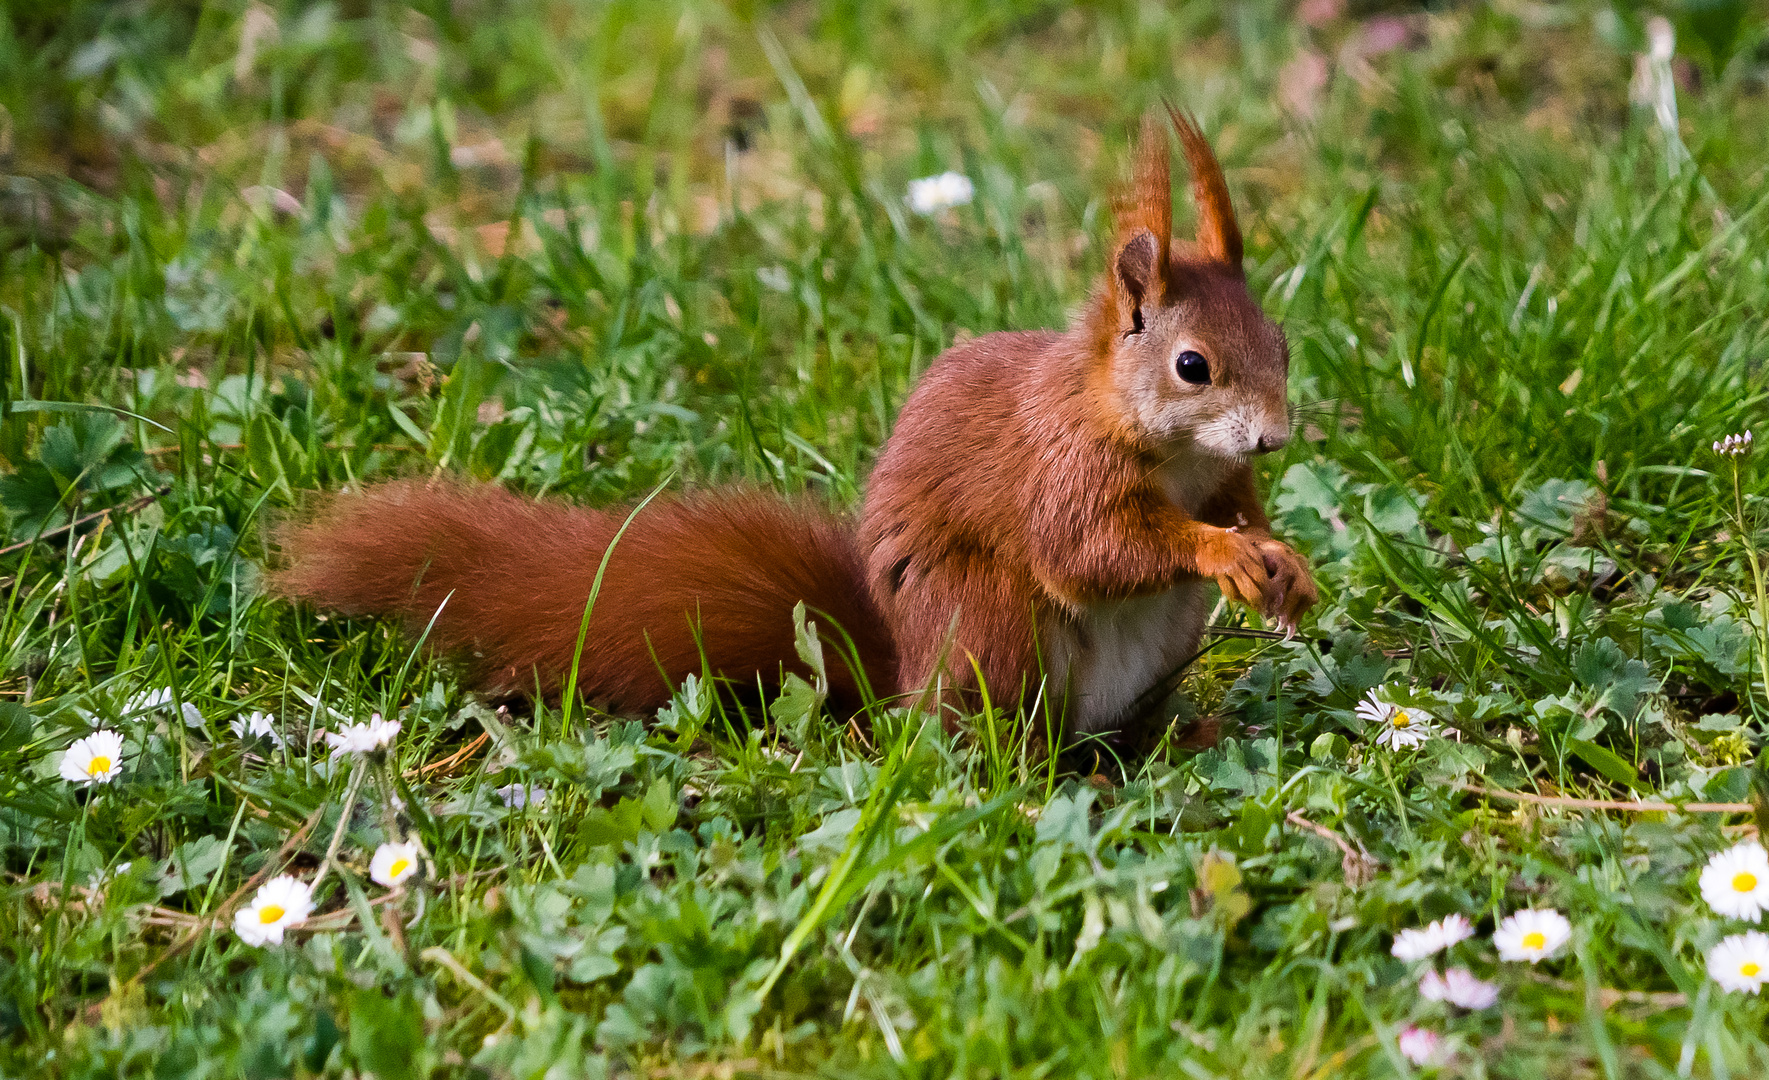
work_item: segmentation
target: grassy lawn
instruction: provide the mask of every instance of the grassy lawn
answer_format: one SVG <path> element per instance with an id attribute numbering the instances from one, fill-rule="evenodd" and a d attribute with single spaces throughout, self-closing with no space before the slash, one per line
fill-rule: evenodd
<path id="1" fill-rule="evenodd" d="M 1712 444 L 1763 421 L 1769 389 L 1769 40 L 1760 7 L 1717 0 L 1669 5 L 1676 56 L 1651 60 L 1646 7 L 1589 3 L 1086 4 L 977 0 L 718 5 L 700 0 L 62 2 L 0 14 L 0 498 L 7 532 L 0 560 L 0 1075 L 26 1077 L 1059 1077 L 1758 1077 L 1769 1075 L 1769 1004 L 1710 975 L 1709 952 L 1756 925 L 1740 872 L 1701 872 L 1769 818 L 1765 468 Z M 1165 95 L 1200 117 L 1239 201 L 1253 290 L 1290 338 L 1300 437 L 1259 466 L 1276 530 L 1311 558 L 1324 596 L 1293 641 L 1228 608 L 1151 740 L 1082 742 L 1051 759 L 1023 715 L 938 720 L 879 705 L 866 730 L 820 713 L 819 686 L 799 682 L 758 714 L 696 680 L 656 717 L 480 701 L 390 624 L 325 618 L 262 595 L 267 528 L 317 489 L 447 471 L 598 506 L 632 502 L 655 488 L 744 483 L 851 507 L 915 377 L 958 337 L 1065 323 L 1097 277 L 1135 123 Z M 278 942 L 241 939 L 237 912 L 276 919 L 259 887 L 278 873 L 317 885 L 313 915 Z M 972 201 L 929 216 L 906 205 L 907 182 L 951 170 L 974 181 Z M 1434 729 L 1420 745 L 1390 747 L 1358 706 L 1373 691 Z M 1460 966 L 1497 989 L 1490 1008 L 1430 1000 L 1420 977 Z M 1402 932 L 1460 913 L 1474 936 L 1412 961 Z M 385 750 L 353 754 L 323 737 L 378 714 L 402 725 Z M 1536 962 L 1500 959 L 1532 944 L 1503 919 L 1552 908 Z M 388 889 L 380 845 L 410 839 L 421 871 Z"/>

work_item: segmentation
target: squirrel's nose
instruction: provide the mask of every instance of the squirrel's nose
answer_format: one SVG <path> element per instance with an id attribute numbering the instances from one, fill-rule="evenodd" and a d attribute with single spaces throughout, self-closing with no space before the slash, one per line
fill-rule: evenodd
<path id="1" fill-rule="evenodd" d="M 1255 452 L 1259 454 L 1269 453 L 1283 448 L 1289 441 L 1288 433 L 1267 433 L 1261 435 L 1256 443 Z"/>

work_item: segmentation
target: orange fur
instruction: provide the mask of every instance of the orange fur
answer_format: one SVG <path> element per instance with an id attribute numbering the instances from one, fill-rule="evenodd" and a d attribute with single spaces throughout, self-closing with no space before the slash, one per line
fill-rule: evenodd
<path id="1" fill-rule="evenodd" d="M 1203 256 L 1241 273 L 1243 254 L 1243 244 L 1226 183 L 1220 166 L 1208 142 L 1190 117 L 1169 105 L 1166 110 L 1180 139 L 1191 170 L 1193 197 L 1198 217 L 1196 245 Z"/>
<path id="2" fill-rule="evenodd" d="M 1118 240 L 1120 245 L 1143 231 L 1151 233 L 1157 245 L 1157 264 L 1164 265 L 1168 259 L 1171 243 L 1172 222 L 1170 157 L 1166 136 L 1153 115 L 1144 120 L 1134 158 L 1135 163 L 1129 197 L 1120 201 L 1118 213 Z"/>
<path id="3" fill-rule="evenodd" d="M 600 560 L 626 515 L 525 499 L 496 486 L 402 480 L 330 498 L 315 515 L 284 530 L 277 539 L 293 561 L 271 578 L 277 592 L 348 614 L 397 615 L 416 633 L 432 623 L 428 643 L 462 658 L 473 681 L 493 694 L 557 693 L 567 678 L 580 624 Z M 868 601 L 849 525 L 825 514 L 754 493 L 731 492 L 654 502 L 638 514 L 611 554 L 589 625 L 578 678 L 586 696 L 622 710 L 652 710 L 668 701 L 671 687 L 702 668 L 702 646 L 710 669 L 746 685 L 777 681 L 781 669 L 802 670 L 793 647 L 792 609 L 802 599 L 823 626 L 836 622 L 854 638 L 869 677 L 888 687 L 894 682 L 894 654 L 879 617 Z M 833 690 L 857 703 L 856 680 L 831 649 L 826 652 Z"/>

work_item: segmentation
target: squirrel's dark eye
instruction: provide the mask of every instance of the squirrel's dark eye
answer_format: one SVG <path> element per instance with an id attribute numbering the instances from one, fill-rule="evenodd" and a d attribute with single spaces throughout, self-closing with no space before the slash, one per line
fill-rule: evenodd
<path id="1" fill-rule="evenodd" d="M 1196 351 L 1187 350 L 1180 353 L 1177 359 L 1177 371 L 1182 381 L 1193 384 L 1210 384 L 1211 378 L 1208 361 Z"/>

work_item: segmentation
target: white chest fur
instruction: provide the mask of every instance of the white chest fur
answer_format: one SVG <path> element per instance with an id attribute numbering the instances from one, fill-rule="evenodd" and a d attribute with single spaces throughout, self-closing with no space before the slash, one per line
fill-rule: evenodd
<path id="1" fill-rule="evenodd" d="M 1069 711 L 1075 731 L 1086 732 L 1117 728 L 1131 719 L 1126 712 L 1146 690 L 1173 672 L 1196 652 L 1212 597 L 1207 582 L 1195 581 L 1177 585 L 1163 593 L 1092 604 L 1055 634 L 1068 658 Z"/>
<path id="2" fill-rule="evenodd" d="M 1202 580 L 1180 583 L 1163 593 L 1087 604 L 1080 613 L 1047 630 L 1056 670 L 1066 674 L 1069 693 L 1069 716 L 1076 732 L 1116 729 L 1133 718 L 1126 713 L 1143 693 L 1176 670 L 1196 653 L 1213 596 L 1210 585 Z M 1189 515 L 1195 515 L 1221 485 L 1232 465 L 1214 456 L 1193 453 L 1180 456 L 1162 468 L 1159 478 L 1164 494 Z"/>
<path id="3" fill-rule="evenodd" d="M 1208 499 L 1216 493 L 1233 467 L 1230 462 L 1217 456 L 1190 451 L 1174 457 L 1160 469 L 1158 478 L 1162 490 L 1173 503 L 1190 515 L 1196 515 Z"/>

